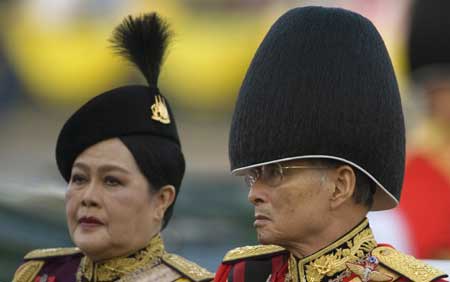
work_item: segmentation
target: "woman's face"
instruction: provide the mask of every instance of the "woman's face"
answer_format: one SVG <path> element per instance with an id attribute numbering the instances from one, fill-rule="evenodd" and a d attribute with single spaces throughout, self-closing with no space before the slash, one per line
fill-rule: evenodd
<path id="1" fill-rule="evenodd" d="M 96 144 L 88 148 L 77 157 L 72 168 L 71 177 L 65 199 L 67 221 L 70 234 L 73 241 L 86 255 L 95 260 L 100 260 L 129 254 L 145 246 L 160 229 L 165 210 L 173 200 L 174 193 L 167 195 L 167 189 L 156 192 L 151 192 L 149 184 L 144 176 L 140 171 L 132 155 L 124 144 L 119 139 L 113 138 Z"/>

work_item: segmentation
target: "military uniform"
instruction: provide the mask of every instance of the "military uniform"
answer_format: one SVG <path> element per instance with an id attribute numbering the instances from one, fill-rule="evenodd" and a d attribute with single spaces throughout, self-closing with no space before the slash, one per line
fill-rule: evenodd
<path id="1" fill-rule="evenodd" d="M 445 273 L 412 257 L 401 253 L 389 245 L 377 244 L 366 219 L 338 240 L 313 254 L 300 260 L 281 247 L 273 245 L 263 245 L 242 247 L 234 249 L 228 252 L 217 272 L 215 282 L 242 282 L 246 281 L 259 282 L 286 282 L 290 281 L 295 282 L 328 281 L 332 282 L 391 281 L 446 281 L 440 278 L 447 277 Z"/>
<path id="2" fill-rule="evenodd" d="M 131 255 L 124 257 L 119 257 L 99 262 L 94 262 L 90 259 L 82 254 L 78 248 L 68 248 L 40 249 L 32 251 L 25 256 L 25 261 L 17 270 L 14 277 L 13 282 L 56 282 L 60 281 L 69 282 L 109 282 L 116 281 L 125 282 L 129 281 L 138 282 L 140 281 L 145 282 L 157 281 L 162 282 L 188 282 L 193 281 L 197 282 L 206 281 L 211 281 L 213 277 L 212 273 L 194 263 L 174 254 L 166 253 L 163 242 L 159 235 L 151 240 L 148 246 Z"/>

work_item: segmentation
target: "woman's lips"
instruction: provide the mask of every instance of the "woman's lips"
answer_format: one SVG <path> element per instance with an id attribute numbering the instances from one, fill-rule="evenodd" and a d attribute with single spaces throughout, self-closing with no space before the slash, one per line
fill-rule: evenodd
<path id="1" fill-rule="evenodd" d="M 102 221 L 95 217 L 89 216 L 82 216 L 78 221 L 79 225 L 83 228 L 86 229 L 90 229 L 98 227 L 104 225 L 104 224 Z"/>

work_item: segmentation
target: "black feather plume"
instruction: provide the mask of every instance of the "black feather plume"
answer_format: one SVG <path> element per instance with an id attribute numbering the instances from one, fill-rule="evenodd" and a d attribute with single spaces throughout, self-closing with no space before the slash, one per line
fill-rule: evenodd
<path id="1" fill-rule="evenodd" d="M 171 35 L 168 24 L 164 21 L 155 13 L 149 13 L 135 18 L 128 16 L 114 31 L 111 40 L 114 49 L 121 55 L 137 66 L 145 77 L 150 86 L 157 87 L 157 84 L 160 71 L 160 67 L 167 47 L 169 38 Z"/>

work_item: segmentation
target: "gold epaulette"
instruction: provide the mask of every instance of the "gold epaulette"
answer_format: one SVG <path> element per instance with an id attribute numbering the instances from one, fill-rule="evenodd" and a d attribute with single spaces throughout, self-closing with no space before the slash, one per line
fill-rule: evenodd
<path id="1" fill-rule="evenodd" d="M 30 252 L 25 255 L 24 259 L 27 260 L 34 259 L 51 257 L 60 256 L 70 255 L 74 254 L 79 253 L 81 252 L 79 248 L 72 247 L 74 248 L 57 248 L 41 249 L 37 249 Z"/>
<path id="2" fill-rule="evenodd" d="M 34 281 L 35 278 L 44 265 L 46 263 L 43 261 L 38 260 L 34 261 L 29 261 L 22 264 L 16 271 L 13 278 L 12 282 L 30 282 Z"/>
<path id="3" fill-rule="evenodd" d="M 258 257 L 261 256 L 265 255 L 274 254 L 286 251 L 285 249 L 279 246 L 273 245 L 256 245 L 254 246 L 246 246 L 233 249 L 227 252 L 227 253 L 223 259 L 223 262 L 229 262 L 241 259 Z"/>
<path id="4" fill-rule="evenodd" d="M 173 254 L 167 253 L 163 255 L 162 259 L 165 263 L 179 272 L 188 278 L 196 282 L 210 281 L 214 278 L 214 274 L 196 264 L 196 263 L 190 261 L 180 256 Z"/>
<path id="5" fill-rule="evenodd" d="M 409 255 L 404 254 L 390 247 L 385 246 L 381 246 L 376 248 L 372 251 L 372 255 L 376 257 L 382 265 L 404 276 L 412 281 L 419 282 L 427 282 L 432 281 L 438 278 L 446 277 L 447 275 L 443 272 L 413 257 Z"/>

